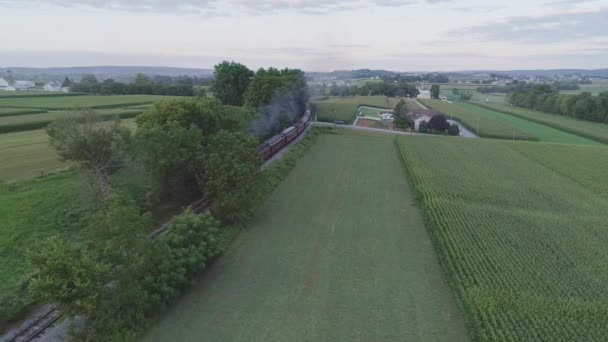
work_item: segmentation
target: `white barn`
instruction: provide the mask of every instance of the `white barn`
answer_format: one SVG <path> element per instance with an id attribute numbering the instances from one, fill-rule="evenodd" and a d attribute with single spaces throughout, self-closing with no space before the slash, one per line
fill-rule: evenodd
<path id="1" fill-rule="evenodd" d="M 43 87 L 44 92 L 45 91 L 54 92 L 61 91 L 62 89 L 61 84 L 55 81 L 54 81 L 46 83 Z"/>
<path id="2" fill-rule="evenodd" d="M 26 81 L 20 80 L 19 81 L 15 81 L 14 88 L 17 90 L 31 90 L 35 89 L 35 83 L 30 81 Z"/>

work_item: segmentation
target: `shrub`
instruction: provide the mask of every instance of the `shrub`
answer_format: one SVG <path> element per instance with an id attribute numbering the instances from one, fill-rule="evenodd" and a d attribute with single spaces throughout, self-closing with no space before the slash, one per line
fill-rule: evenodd
<path id="1" fill-rule="evenodd" d="M 453 124 L 452 123 L 448 129 L 448 134 L 455 136 L 458 136 L 460 132 L 460 129 L 458 125 L 454 123 Z"/>

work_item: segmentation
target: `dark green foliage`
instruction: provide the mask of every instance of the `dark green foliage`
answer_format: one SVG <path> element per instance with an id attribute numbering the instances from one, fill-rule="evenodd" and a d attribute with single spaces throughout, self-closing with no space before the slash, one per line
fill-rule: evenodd
<path id="1" fill-rule="evenodd" d="M 210 261 L 222 253 L 224 234 L 218 221 L 207 214 L 198 215 L 188 211 L 172 220 L 170 231 L 155 240 L 146 243 L 146 250 L 141 260 L 134 269 L 117 283 L 110 297 L 106 298 L 88 320 L 86 329 L 83 333 L 84 337 L 96 341 L 135 340 L 144 327 L 164 308 L 180 295 L 189 284 L 194 275 L 206 268 Z"/>
<path id="2" fill-rule="evenodd" d="M 437 115 L 432 116 L 428 123 L 428 128 L 433 131 L 440 132 L 444 132 L 450 128 L 450 125 L 445 116 L 445 115 L 441 114 L 437 114 Z"/>
<path id="3" fill-rule="evenodd" d="M 207 137 L 218 132 L 220 129 L 239 130 L 243 130 L 248 124 L 251 116 L 247 110 L 223 106 L 217 99 L 211 98 L 204 98 L 202 99 L 189 99 L 165 100 L 158 103 L 152 108 L 137 117 L 136 121 L 139 128 L 152 127 L 155 125 L 164 125 L 170 122 L 175 122 L 183 127 L 188 128 L 193 124 L 200 129 L 203 137 Z"/>
<path id="4" fill-rule="evenodd" d="M 274 98 L 282 102 L 285 97 L 294 103 L 294 110 L 301 114 L 306 110 L 306 104 L 310 97 L 304 73 L 298 69 L 281 69 L 270 68 L 266 70 L 262 69 L 257 71 L 245 96 L 245 102 L 248 107 L 253 108 L 260 108 L 269 105 Z"/>
<path id="5" fill-rule="evenodd" d="M 161 197 L 165 194 L 175 194 L 185 191 L 187 187 L 191 187 L 196 184 L 196 180 L 200 175 L 202 171 L 203 146 L 201 144 L 203 137 L 199 128 L 193 124 L 188 128 L 181 126 L 177 121 L 171 121 L 164 125 L 156 124 L 152 126 L 144 126 L 138 130 L 134 140 L 134 150 L 136 159 L 142 163 L 154 181 L 155 193 Z"/>
<path id="6" fill-rule="evenodd" d="M 58 304 L 63 312 L 70 316 L 77 315 L 93 315 L 102 302 L 113 295 L 112 291 L 114 287 L 107 284 L 117 284 L 134 270 L 141 259 L 145 244 L 145 231 L 152 225 L 149 216 L 141 214 L 133 201 L 124 196 L 110 195 L 97 212 L 91 216 L 88 224 L 84 231 L 83 241 L 79 243 L 66 241 L 58 237 L 52 237 L 32 253 L 31 259 L 36 271 L 28 286 L 34 300 Z"/>
<path id="7" fill-rule="evenodd" d="M 546 85 L 536 85 L 534 86 L 521 86 L 514 90 L 512 94 L 508 98 L 511 104 L 522 107 L 550 113 L 558 114 L 584 120 L 595 122 L 608 122 L 608 92 L 604 92 L 594 96 L 587 92 L 583 92 L 579 94 L 560 94 L 556 88 Z"/>
<path id="8" fill-rule="evenodd" d="M 249 69 L 244 65 L 238 63 L 223 61 L 223 62 L 215 66 L 214 77 L 212 88 L 215 97 L 219 99 L 223 105 L 243 106 L 245 99 L 245 95 L 255 73 Z"/>
<path id="9" fill-rule="evenodd" d="M 115 95 L 133 95 L 137 94 L 146 95 L 194 96 L 194 84 L 201 83 L 201 79 L 182 76 L 173 78 L 166 76 L 168 79 L 160 76 L 153 79 L 143 74 L 137 74 L 133 83 L 125 83 L 117 82 L 112 79 L 107 79 L 100 83 L 96 81 L 92 75 L 83 78 L 80 83 L 72 83 L 70 86 L 70 92 L 76 92 L 92 94 Z"/>
<path id="10" fill-rule="evenodd" d="M 422 133 L 428 133 L 429 131 L 428 123 L 425 121 L 421 121 L 419 125 L 419 132 Z"/>
<path id="11" fill-rule="evenodd" d="M 454 123 L 453 124 L 452 123 L 448 129 L 448 134 L 454 136 L 458 136 L 460 133 L 460 129 L 458 125 Z"/>
<path id="12" fill-rule="evenodd" d="M 231 222 L 245 218 L 250 214 L 257 197 L 255 191 L 255 182 L 261 163 L 261 158 L 257 152 L 258 146 L 257 139 L 239 132 L 221 131 L 211 138 L 207 146 L 204 161 L 205 168 L 204 173 L 204 182 L 202 186 L 204 193 L 208 195 L 212 202 L 215 214 L 224 221 Z"/>
<path id="13" fill-rule="evenodd" d="M 432 100 L 433 99 L 439 99 L 440 91 L 440 86 L 436 84 L 433 84 L 430 90 Z"/>
<path id="14" fill-rule="evenodd" d="M 78 162 L 82 168 L 88 170 L 97 177 L 99 184 L 99 197 L 104 199 L 109 193 L 110 189 L 109 176 L 118 170 L 122 165 L 130 139 L 130 131 L 126 128 L 121 126 L 119 120 L 109 123 L 103 123 L 93 113 L 84 111 L 81 116 L 63 119 L 53 122 L 47 129 L 50 143 L 55 149 L 60 160 Z"/>
<path id="15" fill-rule="evenodd" d="M 394 109 L 394 121 L 395 125 L 399 128 L 407 128 L 412 127 L 414 123 L 407 115 L 409 111 L 407 105 L 407 104 L 404 100 L 400 100 L 397 104 Z"/>

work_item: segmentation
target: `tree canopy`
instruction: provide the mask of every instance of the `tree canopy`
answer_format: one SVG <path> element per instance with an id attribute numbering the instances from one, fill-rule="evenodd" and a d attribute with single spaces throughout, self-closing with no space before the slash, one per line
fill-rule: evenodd
<path id="1" fill-rule="evenodd" d="M 254 73 L 244 65 L 239 63 L 225 61 L 215 66 L 214 75 L 214 80 L 212 86 L 212 90 L 216 98 L 218 98 L 223 105 L 243 106 L 245 99 L 245 94 L 252 80 Z"/>
<path id="2" fill-rule="evenodd" d="M 58 120 L 47 127 L 47 132 L 50 144 L 54 147 L 60 160 L 77 162 L 85 169 L 93 173 L 99 181 L 99 195 L 102 199 L 110 192 L 109 176 L 122 166 L 130 140 L 130 130 L 123 127 L 118 119 L 111 122 L 102 122 L 95 113 L 88 111 L 82 111 L 80 115 Z"/>

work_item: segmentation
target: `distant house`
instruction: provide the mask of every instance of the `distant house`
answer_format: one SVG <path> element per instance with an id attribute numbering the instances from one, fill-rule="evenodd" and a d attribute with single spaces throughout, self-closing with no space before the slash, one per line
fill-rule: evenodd
<path id="1" fill-rule="evenodd" d="M 414 128 L 417 132 L 419 129 L 420 124 L 423 120 L 424 121 L 428 122 L 433 116 L 440 114 L 440 113 L 432 110 L 424 109 L 415 109 L 417 110 L 413 110 L 410 114 L 409 112 L 408 115 L 414 122 Z"/>
<path id="2" fill-rule="evenodd" d="M 393 113 L 387 112 L 383 112 L 385 113 L 380 113 L 379 115 L 382 120 L 391 121 L 393 121 L 394 116 Z"/>
<path id="3" fill-rule="evenodd" d="M 15 81 L 14 86 L 15 89 L 21 91 L 25 91 L 32 90 L 36 88 L 36 86 L 34 82 L 28 81 L 18 80 L 20 81 Z"/>
<path id="4" fill-rule="evenodd" d="M 431 99 L 431 95 L 430 90 L 425 89 L 421 88 L 418 88 L 419 94 L 417 97 L 421 99 Z"/>
<path id="5" fill-rule="evenodd" d="M 61 84 L 58 82 L 54 81 L 46 83 L 43 87 L 43 90 L 46 91 L 52 92 L 61 91 L 62 89 Z"/>
<path id="6" fill-rule="evenodd" d="M 10 86 L 8 82 L 5 79 L 1 78 L 0 79 L 0 91 L 14 91 L 16 90 L 14 87 Z"/>

